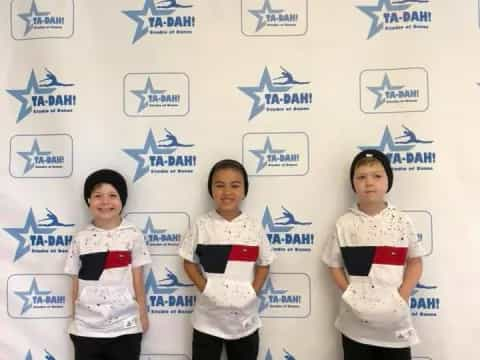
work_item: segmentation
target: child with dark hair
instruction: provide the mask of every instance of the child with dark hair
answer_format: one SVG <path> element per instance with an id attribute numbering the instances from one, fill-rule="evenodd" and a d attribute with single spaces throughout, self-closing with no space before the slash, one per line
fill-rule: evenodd
<path id="1" fill-rule="evenodd" d="M 146 332 L 149 326 L 145 302 L 143 266 L 151 262 L 142 232 L 135 226 L 122 219 L 121 212 L 127 200 L 127 186 L 124 178 L 118 172 L 108 169 L 101 169 L 88 176 L 84 185 L 84 197 L 92 217 L 92 223 L 75 235 L 68 253 L 64 271 L 72 275 L 73 281 L 72 292 L 74 315 L 69 331 L 75 350 L 75 360 L 99 360 L 103 359 L 134 360 L 139 359 L 141 346 L 142 332 Z"/>
<path id="2" fill-rule="evenodd" d="M 194 331 L 192 349 L 193 360 L 219 360 L 225 343 L 228 360 L 257 360 L 259 341 L 258 329 L 261 325 L 258 310 L 258 301 L 257 296 L 264 283 L 274 256 L 261 224 L 240 210 L 240 206 L 248 191 L 248 177 L 243 165 L 234 160 L 227 159 L 217 162 L 211 169 L 208 180 L 208 191 L 214 201 L 215 209 L 199 217 L 183 237 L 180 245 L 179 254 L 184 260 L 184 266 L 186 273 L 201 293 L 196 302 L 192 319 Z"/>
<path id="3" fill-rule="evenodd" d="M 420 342 L 413 327 L 408 300 L 422 273 L 422 256 L 426 254 L 422 244 L 418 239 L 410 218 L 384 199 L 386 194 L 391 188 L 393 183 L 393 173 L 388 159 L 382 152 L 375 150 L 365 150 L 356 155 L 351 165 L 350 176 L 352 187 L 356 195 L 356 204 L 337 220 L 335 231 L 324 249 L 323 260 L 328 266 L 334 282 L 343 292 L 340 311 L 335 324 L 341 333 L 345 360 L 407 360 L 411 359 L 410 346 Z"/>

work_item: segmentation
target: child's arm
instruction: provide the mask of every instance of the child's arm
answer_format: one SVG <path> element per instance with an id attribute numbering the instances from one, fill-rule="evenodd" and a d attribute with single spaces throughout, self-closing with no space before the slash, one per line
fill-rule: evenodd
<path id="1" fill-rule="evenodd" d="M 252 285 L 252 286 L 256 293 L 258 295 L 263 286 L 264 283 L 268 275 L 269 271 L 269 265 L 265 266 L 257 265 L 255 267 L 255 272 L 254 279 Z"/>
<path id="2" fill-rule="evenodd" d="M 422 259 L 421 257 L 414 257 L 409 259 L 408 257 L 405 269 L 402 283 L 398 291 L 401 296 L 404 300 L 408 302 L 408 298 L 418 282 L 421 276 L 423 268 Z"/>
<path id="3" fill-rule="evenodd" d="M 207 281 L 202 274 L 198 264 L 191 262 L 187 260 L 184 260 L 184 269 L 187 274 L 189 278 L 195 285 L 200 292 L 203 292 L 204 289 Z"/>
<path id="4" fill-rule="evenodd" d="M 332 277 L 337 287 L 344 291 L 346 290 L 349 284 L 343 268 L 331 267 L 329 265 L 329 270 Z"/>
<path id="5" fill-rule="evenodd" d="M 73 275 L 75 276 L 72 276 L 72 316 L 74 319 L 75 315 L 75 304 L 78 297 L 79 282 L 78 277 L 78 276 Z"/>
<path id="6" fill-rule="evenodd" d="M 135 294 L 135 298 L 138 304 L 139 310 L 140 320 L 143 331 L 143 333 L 146 333 L 149 327 L 149 323 L 148 316 L 146 308 L 145 293 L 144 285 L 143 266 L 133 267 L 132 269 L 133 285 Z"/>

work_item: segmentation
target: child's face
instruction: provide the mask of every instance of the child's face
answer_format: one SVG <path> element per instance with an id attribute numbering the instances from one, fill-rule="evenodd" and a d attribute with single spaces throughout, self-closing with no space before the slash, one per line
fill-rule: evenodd
<path id="1" fill-rule="evenodd" d="M 116 189 L 111 185 L 107 183 L 102 183 L 96 186 L 95 186 L 88 200 L 89 205 L 89 209 L 95 223 L 110 225 L 119 221 L 120 217 L 120 213 L 122 209 L 122 205 L 120 197 Z"/>
<path id="2" fill-rule="evenodd" d="M 212 181 L 212 194 L 217 212 L 225 218 L 230 220 L 237 216 L 240 212 L 240 204 L 245 196 L 245 187 L 243 177 L 239 170 L 228 168 L 218 170 L 213 174 Z"/>
<path id="3" fill-rule="evenodd" d="M 353 182 L 357 197 L 357 200 L 360 205 L 365 204 L 379 204 L 384 202 L 384 198 L 388 188 L 388 179 L 384 167 L 378 162 L 373 162 L 373 163 L 362 165 L 355 169 Z"/>

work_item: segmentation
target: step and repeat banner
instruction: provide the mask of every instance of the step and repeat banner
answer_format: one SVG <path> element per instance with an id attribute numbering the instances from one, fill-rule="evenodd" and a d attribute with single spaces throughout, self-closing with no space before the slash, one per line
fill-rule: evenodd
<path id="1" fill-rule="evenodd" d="M 67 250 L 76 231 L 88 224 L 89 216 L 82 194 L 85 176 L 98 168 L 111 168 L 123 173 L 129 184 L 129 198 L 123 214 L 144 232 L 154 263 L 145 270 L 145 284 L 151 327 L 142 344 L 142 359 L 183 360 L 191 359 L 191 315 L 197 294 L 176 254 L 181 235 L 198 215 L 212 208 L 206 185 L 209 169 L 218 159 L 235 158 L 246 166 L 252 187 L 242 209 L 261 220 L 277 258 L 260 296 L 262 324 L 259 360 L 333 360 L 342 358 L 339 335 L 333 326 L 340 297 L 320 260 L 322 248 L 338 216 L 354 203 L 348 172 L 352 157 L 363 148 L 376 148 L 388 154 L 396 177 L 388 199 L 411 216 L 428 253 L 424 260 L 424 274 L 409 303 L 422 343 L 412 349 L 416 360 L 477 359 L 480 352 L 473 344 L 480 339 L 477 277 L 479 245 L 478 212 L 480 167 L 477 163 L 480 103 L 480 48 L 479 5 L 476 0 L 443 2 L 428 0 L 362 0 L 335 2 L 320 0 L 129 0 L 107 1 L 71 0 L 5 0 L 0 3 L 0 63 L 1 155 L 0 226 L 0 344 L 2 360 L 73 359 L 73 350 L 66 331 L 72 315 L 69 277 L 62 273 Z"/>

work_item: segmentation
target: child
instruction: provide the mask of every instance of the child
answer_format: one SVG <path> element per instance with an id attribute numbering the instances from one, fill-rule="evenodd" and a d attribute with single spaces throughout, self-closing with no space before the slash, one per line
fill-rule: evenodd
<path id="1" fill-rule="evenodd" d="M 92 224 L 76 234 L 73 240 L 66 261 L 65 272 L 73 276 L 73 288 L 72 292 L 74 315 L 69 331 L 75 350 L 75 360 L 110 359 L 129 360 L 139 359 L 142 333 L 147 331 L 149 324 L 145 304 L 143 266 L 151 262 L 142 232 L 138 228 L 122 219 L 120 214 L 127 200 L 127 186 L 124 178 L 117 172 L 107 169 L 101 169 L 87 177 L 84 187 L 84 197 L 93 219 Z"/>
<path id="2" fill-rule="evenodd" d="M 208 180 L 208 189 L 216 208 L 200 217 L 184 236 L 180 245 L 179 254 L 184 260 L 184 266 L 186 273 L 201 293 L 197 299 L 192 319 L 194 329 L 192 351 L 192 360 L 219 360 L 224 342 L 226 346 L 228 360 L 253 360 L 257 358 L 259 342 L 258 329 L 261 325 L 259 317 L 257 295 L 261 289 L 266 278 L 274 256 L 261 224 L 242 212 L 240 206 L 248 191 L 248 179 L 245 169 L 239 162 L 227 159 L 217 162 L 211 169 Z"/>
<path id="3" fill-rule="evenodd" d="M 408 300 L 422 273 L 422 264 L 421 257 L 426 253 L 417 237 L 411 221 L 406 215 L 384 200 L 385 194 L 392 188 L 393 174 L 388 158 L 378 150 L 364 150 L 353 159 L 350 171 L 351 183 L 357 199 L 357 204 L 337 220 L 335 233 L 326 245 L 323 260 L 328 266 L 335 283 L 343 292 L 341 306 L 335 325 L 342 334 L 344 360 L 371 359 L 405 360 L 411 359 L 410 346 L 419 342 L 416 332 L 412 324 Z"/>

